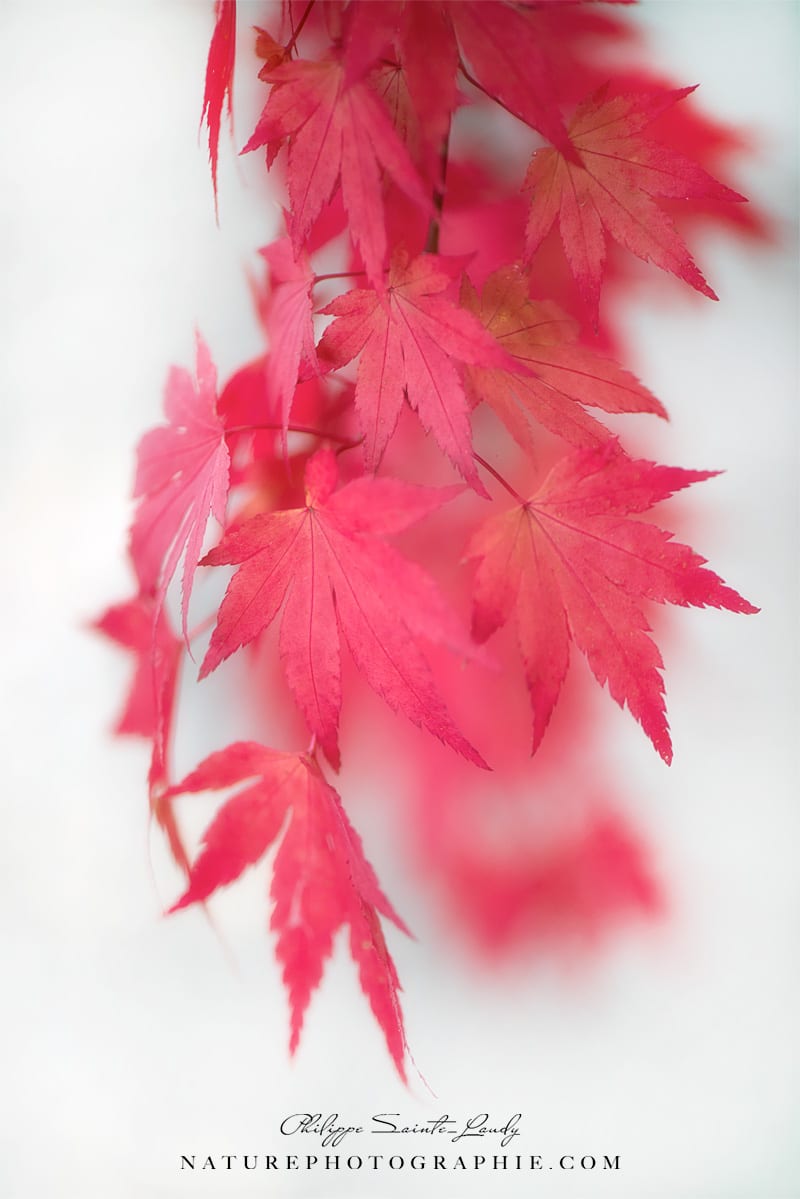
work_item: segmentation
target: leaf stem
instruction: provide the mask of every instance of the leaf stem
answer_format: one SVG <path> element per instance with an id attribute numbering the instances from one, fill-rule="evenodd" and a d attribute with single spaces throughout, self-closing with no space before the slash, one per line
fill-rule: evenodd
<path id="1" fill-rule="evenodd" d="M 459 68 L 468 82 L 516 119 L 522 121 L 518 114 L 506 104 L 497 96 L 480 83 L 467 69 L 462 58 L 459 57 Z M 523 121 L 524 125 L 528 123 Z"/>
<path id="2" fill-rule="evenodd" d="M 364 271 L 355 271 L 351 272 L 336 272 L 319 275 L 315 275 L 313 282 L 314 286 L 319 283 L 324 281 L 357 277 L 362 277 L 367 273 Z"/>
<path id="3" fill-rule="evenodd" d="M 316 0 L 309 0 L 298 25 L 294 31 L 290 40 L 285 49 L 288 56 L 294 50 L 296 42 L 307 20 Z"/>
<path id="4" fill-rule="evenodd" d="M 433 199 L 434 213 L 429 226 L 424 252 L 436 254 L 439 250 L 440 230 L 446 186 L 446 177 L 448 161 L 450 132 L 451 126 L 449 122 L 447 130 L 443 138 L 440 153 L 440 177 L 434 190 Z"/>
<path id="5" fill-rule="evenodd" d="M 504 477 L 488 462 L 480 456 L 477 452 L 473 451 L 473 456 L 476 462 L 492 475 L 521 506 L 526 507 L 528 503 Z"/>
<path id="6" fill-rule="evenodd" d="M 216 620 L 218 613 L 215 612 L 202 620 L 192 629 L 188 632 L 188 639 L 190 643 L 194 641 L 211 627 Z"/>
<path id="7" fill-rule="evenodd" d="M 345 437 L 310 426 L 290 423 L 285 427 L 287 432 L 292 432 L 311 435 L 320 439 L 338 443 L 344 448 L 353 448 L 362 442 L 363 438 L 354 439 Z M 280 422 L 267 422 L 269 423 L 236 426 L 226 429 L 225 436 L 243 433 L 262 431 L 273 431 L 280 432 L 285 428 Z"/>

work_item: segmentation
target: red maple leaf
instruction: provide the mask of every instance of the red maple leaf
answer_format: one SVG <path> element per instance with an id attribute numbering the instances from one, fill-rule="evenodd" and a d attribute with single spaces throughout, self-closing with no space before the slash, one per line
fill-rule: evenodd
<path id="1" fill-rule="evenodd" d="M 465 277 L 461 295 L 462 305 L 476 315 L 499 343 L 529 373 L 523 376 L 498 369 L 468 367 L 467 377 L 476 401 L 485 400 L 496 412 L 522 447 L 529 450 L 533 448 L 530 417 L 576 446 L 594 446 L 608 439 L 608 429 L 587 413 L 581 405 L 595 406 L 607 412 L 650 412 L 666 418 L 664 407 L 634 376 L 609 359 L 594 353 L 575 342 L 579 326 L 552 302 L 533 302 L 528 295 L 528 280 L 518 268 L 511 266 L 496 271 L 487 281 L 480 298 Z"/>
<path id="2" fill-rule="evenodd" d="M 456 81 L 458 62 L 458 50 L 446 14 L 438 5 L 411 3 L 404 6 L 398 32 L 397 46 L 399 62 L 418 121 L 421 135 L 438 158 L 443 140 L 447 138 L 452 115 L 459 103 Z M 437 181 L 443 186 L 443 178 Z"/>
<path id="3" fill-rule="evenodd" d="M 152 814 L 165 833 L 175 861 L 188 874 L 189 861 L 171 807 L 161 801 L 167 782 L 167 747 L 169 743 L 175 706 L 178 675 L 182 654 L 182 644 L 173 631 L 163 606 L 157 605 L 153 597 L 140 595 L 132 600 L 111 606 L 94 622 L 93 627 L 114 642 L 135 655 L 135 672 L 123 710 L 115 725 L 115 732 L 120 735 L 136 735 L 152 740 L 152 749 L 148 779 Z"/>
<path id="4" fill-rule="evenodd" d="M 568 132 L 578 160 L 571 163 L 557 148 L 546 148 L 535 152 L 526 177 L 526 187 L 532 191 L 532 203 L 527 228 L 527 253 L 532 256 L 558 217 L 560 232 L 569 266 L 595 319 L 598 309 L 607 234 L 638 257 L 678 276 L 703 294 L 717 300 L 667 215 L 652 197 L 741 201 L 745 198 L 716 181 L 698 165 L 672 149 L 643 137 L 643 129 L 674 104 L 696 89 L 692 87 L 608 98 L 606 85 L 584 100 L 577 108 Z"/>
<path id="5" fill-rule="evenodd" d="M 187 619 L 193 579 L 210 514 L 224 526 L 229 476 L 229 455 L 223 426 L 216 411 L 216 372 L 206 343 L 197 335 L 196 383 L 185 369 L 172 367 L 167 381 L 164 404 L 168 425 L 149 430 L 139 442 L 134 497 L 140 499 L 130 532 L 130 550 L 142 592 L 156 591 L 160 606 L 180 559 L 184 556 L 182 587 L 182 628 L 188 644 Z"/>
<path id="6" fill-rule="evenodd" d="M 365 81 L 348 82 L 341 57 L 333 54 L 321 62 L 299 60 L 279 66 L 267 76 L 274 87 L 244 153 L 267 145 L 269 163 L 288 140 L 288 189 L 291 202 L 290 231 L 295 250 L 299 252 L 323 206 L 329 202 L 340 180 L 352 237 L 359 248 L 369 277 L 376 282 L 381 279 L 387 246 L 382 199 L 381 167 L 386 169 L 397 185 L 426 210 L 431 205 L 407 150 L 395 130 L 380 98 Z"/>
<path id="7" fill-rule="evenodd" d="M 479 939 L 492 950 L 571 932 L 594 933 L 625 911 L 656 909 L 658 893 L 637 838 L 591 794 L 589 780 L 567 768 L 585 757 L 592 729 L 583 723 L 580 687 L 564 686 L 573 641 L 618 704 L 628 707 L 666 761 L 671 757 L 660 655 L 648 625 L 646 601 L 755 611 L 691 551 L 642 516 L 653 504 L 710 474 L 629 460 L 590 410 L 666 414 L 656 398 L 616 363 L 578 344 L 575 326 L 556 303 L 596 326 L 601 283 L 623 285 L 637 262 L 615 249 L 606 268 L 607 238 L 714 296 L 671 223 L 673 215 L 741 213 L 740 196 L 707 174 L 736 142 L 692 114 L 687 90 L 615 65 L 627 36 L 622 21 L 593 4 L 534 0 L 285 0 L 276 36 L 256 28 L 255 52 L 269 95 L 247 150 L 265 147 L 267 168 L 286 150 L 287 234 L 265 249 L 270 286 L 253 288 L 269 350 L 233 374 L 219 398 L 209 352 L 198 338 L 196 379 L 175 369 L 168 380 L 165 424 L 140 442 L 130 546 L 140 594 L 104 613 L 96 627 L 134 655 L 133 682 L 116 729 L 150 739 L 149 804 L 189 882 L 171 911 L 205 900 L 268 854 L 274 857 L 271 922 L 291 1006 L 291 1051 L 336 937 L 346 928 L 360 980 L 401 1076 L 406 1052 L 397 976 L 383 937 L 382 917 L 405 928 L 386 900 L 322 767 L 338 767 L 344 643 L 374 693 L 434 738 L 396 721 L 390 729 L 413 782 L 414 763 L 424 767 L 403 818 Z M 305 755 L 241 741 L 210 757 L 174 787 L 168 758 L 184 644 L 171 627 L 166 599 L 181 568 L 184 642 L 193 580 L 212 514 L 226 528 L 202 564 L 235 566 L 199 673 L 202 678 L 238 649 L 272 630 L 288 688 L 313 737 Z M 527 500 L 472 448 L 472 408 L 487 402 L 531 458 L 534 421 L 549 456 L 553 433 L 575 446 Z M 217 209 L 219 139 L 226 105 L 231 124 L 237 14 L 236 0 L 216 0 L 202 111 Z M 421 562 L 455 590 L 470 583 L 450 552 L 472 534 L 467 553 L 475 564 L 473 629 L 481 642 L 506 623 L 502 669 L 476 681 L 463 662 L 481 657 Z M 450 469 L 441 452 L 483 497 L 476 462 L 515 496 L 515 508 L 473 520 L 474 502 L 437 510 L 467 488 L 412 486 L 403 476 L 432 481 Z M 486 142 L 509 126 L 498 105 L 549 143 L 532 157 L 523 194 L 511 162 Z M 226 790 L 192 866 L 177 825 L 183 794 Z M 312 288 L 352 272 L 367 278 L 324 310 L 333 320 L 316 348 Z M 545 750 L 520 771 L 516 756 L 531 727 L 529 695 L 510 683 L 522 666 L 532 706 L 534 752 L 560 702 Z M 380 745 L 383 706 L 367 697 L 353 724 L 360 740 Z M 471 768 L 486 764 L 459 730 L 463 724 L 499 768 L 495 793 Z M 397 552 L 390 540 L 430 516 L 408 539 L 420 564 Z M 343 456 L 342 486 L 331 444 L 353 451 L 361 429 L 367 471 L 353 452 Z M 498 432 L 496 420 L 482 409 L 473 420 L 477 436 Z M 375 478 L 387 447 L 397 478 Z M 650 139 L 663 136 L 697 163 Z M 561 112 L 579 105 L 568 130 Z"/>
<path id="8" fill-rule="evenodd" d="M 216 0 L 216 22 L 210 45 L 207 63 L 201 124 L 205 121 L 208 129 L 209 151 L 215 204 L 217 208 L 217 173 L 219 141 L 223 106 L 227 99 L 229 117 L 232 112 L 232 90 L 235 59 L 236 37 L 236 0 Z"/>
<path id="9" fill-rule="evenodd" d="M 390 54 L 393 49 L 404 8 L 403 0 L 384 0 L 377 6 L 369 0 L 350 0 L 345 13 L 344 22 L 345 69 L 348 84 L 363 78 L 381 57 Z"/>
<path id="10" fill-rule="evenodd" d="M 694 482 L 712 477 L 715 472 L 691 471 L 628 459 L 613 440 L 600 447 L 575 453 L 558 462 L 537 492 L 522 504 L 486 521 L 471 539 L 467 556 L 479 560 L 474 589 L 473 634 L 481 642 L 514 615 L 534 714 L 533 752 L 538 748 L 560 692 L 568 664 L 570 640 L 585 654 L 598 683 L 608 685 L 612 697 L 622 706 L 627 705 L 667 764 L 672 756 L 660 669 L 664 666 L 640 603 L 644 599 L 684 606 L 712 606 L 742 613 L 758 611 L 703 565 L 706 560 L 654 525 L 628 519 Z"/>
<path id="11" fill-rule="evenodd" d="M 538 131 L 571 159 L 574 153 L 556 102 L 548 65 L 540 46 L 535 12 L 526 12 L 516 5 L 490 0 L 449 0 L 447 10 L 453 23 L 463 54 L 469 61 L 481 87 L 493 98 L 499 101 L 517 117 Z"/>
<path id="12" fill-rule="evenodd" d="M 540 948 L 574 939 L 589 944 L 610 933 L 616 925 L 635 916 L 655 915 L 660 908 L 660 894 L 642 843 L 621 815 L 600 804 L 577 829 L 573 820 L 566 820 L 559 836 L 541 839 L 510 831 L 507 844 L 487 846 L 487 839 L 457 840 L 453 846 L 445 846 L 435 864 L 453 914 L 486 954 L 494 959 L 524 946 Z"/>
<path id="13" fill-rule="evenodd" d="M 432 175 L 441 183 L 440 153 L 443 139 L 447 136 L 452 114 L 458 103 L 456 80 L 458 49 L 452 26 L 443 6 L 429 3 L 404 4 L 396 0 L 386 0 L 378 6 L 368 0 L 352 0 L 348 6 L 345 39 L 348 80 L 358 79 L 374 66 L 371 82 L 385 99 L 394 124 L 416 160 L 422 159 L 427 167 L 426 176 Z M 423 146 L 427 154 L 419 154 Z"/>
<path id="14" fill-rule="evenodd" d="M 280 238 L 260 251 L 270 267 L 271 288 L 265 310 L 265 323 L 271 350 L 266 362 L 266 384 L 271 400 L 277 407 L 285 436 L 301 366 L 310 374 L 317 369 L 311 298 L 315 275 L 311 268 L 307 254 L 301 254 L 296 261 L 289 238 Z"/>
<path id="15" fill-rule="evenodd" d="M 341 699 L 340 632 L 371 687 L 392 707 L 480 766 L 486 764 L 454 725 L 433 682 L 418 641 L 447 642 L 465 655 L 471 652 L 468 640 L 430 577 L 381 539 L 408 527 L 455 496 L 462 488 L 422 488 L 391 479 L 359 478 L 336 491 L 337 467 L 333 452 L 322 449 L 310 461 L 305 471 L 306 507 L 258 515 L 227 535 L 202 561 L 203 565 L 241 564 L 228 587 L 200 674 L 201 678 L 270 625 L 283 607 L 279 647 L 286 679 L 305 718 L 334 767 L 340 765 L 337 732 Z"/>
<path id="16" fill-rule="evenodd" d="M 360 982 L 400 1074 L 404 1077 L 405 1040 L 396 970 L 385 943 L 379 916 L 385 917 L 407 934 L 408 929 L 385 897 L 334 789 L 327 782 L 311 757 L 278 752 L 252 742 L 238 742 L 210 756 L 164 795 L 171 802 L 177 795 L 219 789 L 254 780 L 223 804 L 204 834 L 202 848 L 192 867 L 187 890 L 169 911 L 174 911 L 205 899 L 261 859 L 286 825 L 274 862 L 270 896 L 274 905 L 270 925 L 277 934 L 276 956 L 282 964 L 291 1007 L 290 1052 L 296 1051 L 309 999 L 321 980 L 324 963 L 331 954 L 334 936 L 341 927 L 348 927 L 351 956 L 358 967 Z"/>
<path id="17" fill-rule="evenodd" d="M 478 478 L 472 448 L 469 405 L 455 360 L 475 365 L 525 371 L 497 343 L 472 313 L 458 307 L 443 295 L 460 273 L 463 262 L 425 253 L 410 262 L 404 252 L 394 254 L 386 290 L 355 289 L 336 299 L 322 311 L 337 318 L 326 330 L 319 344 L 320 357 L 337 368 L 360 354 L 354 404 L 365 436 L 364 451 L 367 468 L 375 471 L 393 433 L 405 398 L 417 413 L 422 424 L 470 484 L 482 494 L 487 494 Z"/>
<path id="18" fill-rule="evenodd" d="M 398 2 L 387 0 L 378 5 L 364 0 L 353 0 L 347 10 L 346 38 L 348 78 L 354 78 L 364 73 L 392 41 L 425 136 L 437 147 L 446 134 L 457 102 L 456 74 L 459 63 L 459 47 L 477 79 L 464 70 L 467 79 L 571 157 L 573 153 L 555 96 L 550 69 L 540 46 L 538 13 L 525 11 L 503 0 L 445 0 L 441 3 Z"/>
<path id="19" fill-rule="evenodd" d="M 134 735 L 149 738 L 155 737 L 159 726 L 158 680 L 154 680 L 155 664 L 172 656 L 169 650 L 181 646 L 169 629 L 165 616 L 155 621 L 153 598 L 139 596 L 129 601 L 111 605 L 91 626 L 135 656 L 135 671 L 124 706 L 114 726 L 114 732 L 120 735 Z M 156 662 L 153 657 L 155 640 Z"/>

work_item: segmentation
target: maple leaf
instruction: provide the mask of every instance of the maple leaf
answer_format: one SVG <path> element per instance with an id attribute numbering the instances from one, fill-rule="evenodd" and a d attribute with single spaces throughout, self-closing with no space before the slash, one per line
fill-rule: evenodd
<path id="1" fill-rule="evenodd" d="M 348 79 L 357 79 L 374 66 L 371 82 L 385 99 L 395 126 L 417 161 L 421 143 L 430 155 L 425 174 L 434 174 L 438 185 L 442 185 L 440 158 L 442 142 L 447 136 L 452 115 L 458 104 L 456 80 L 458 49 L 451 23 L 442 5 L 413 3 L 407 4 L 386 0 L 377 6 L 369 0 L 352 0 L 347 9 L 346 56 Z"/>
<path id="2" fill-rule="evenodd" d="M 330 451 L 319 452 L 306 468 L 306 507 L 256 517 L 232 532 L 203 561 L 204 565 L 245 563 L 230 584 L 200 675 L 201 679 L 241 645 L 250 641 L 274 620 L 286 597 L 280 644 L 285 672 L 301 708 L 332 762 L 339 764 L 336 737 L 340 699 L 338 624 L 367 680 L 391 705 L 474 759 L 474 752 L 454 729 L 432 685 L 421 652 L 407 640 L 409 630 L 432 641 L 445 640 L 465 656 L 476 653 L 429 577 L 377 538 L 403 530 L 458 494 L 461 488 L 421 488 L 391 480 L 357 479 L 333 495 L 337 465 Z"/>
<path id="3" fill-rule="evenodd" d="M 554 433 L 577 446 L 586 447 L 604 442 L 609 436 L 608 429 L 587 413 L 581 405 L 596 406 L 607 412 L 647 412 L 667 417 L 662 404 L 631 374 L 614 362 L 576 344 L 577 324 L 552 302 L 535 302 L 528 297 L 528 280 L 518 268 L 512 266 L 499 269 L 487 280 L 480 299 L 465 276 L 461 294 L 462 305 L 477 316 L 508 353 L 529 373 L 524 376 L 497 369 L 470 367 L 466 372 L 472 393 L 492 407 L 521 446 L 530 451 L 534 445 L 529 417 L 533 418 Z"/>
<path id="4" fill-rule="evenodd" d="M 259 79 L 267 79 L 269 72 L 291 59 L 291 48 L 281 44 L 265 29 L 255 26 L 254 30 L 257 34 L 255 49 L 256 56 L 263 60 L 264 65 L 259 72 Z"/>
<path id="5" fill-rule="evenodd" d="M 451 907 L 469 933 L 485 953 L 495 959 L 519 947 L 542 947 L 575 938 L 589 945 L 632 916 L 654 916 L 661 907 L 661 895 L 643 847 L 622 816 L 600 807 L 590 812 L 583 827 L 574 828 L 574 822 L 566 819 L 564 829 L 544 841 L 509 830 L 508 845 L 487 849 L 486 840 L 476 835 L 472 842 L 462 840 L 443 848 L 437 867 Z"/>
<path id="6" fill-rule="evenodd" d="M 479 85 L 493 98 L 497 99 L 517 117 L 537 130 L 569 159 L 575 155 L 556 102 L 547 61 L 541 51 L 534 13 L 521 11 L 517 6 L 493 0 L 450 0 L 447 8 L 463 52 L 473 68 Z"/>
<path id="7" fill-rule="evenodd" d="M 348 84 L 360 80 L 380 58 L 392 50 L 404 9 L 403 0 L 383 0 L 378 6 L 369 0 L 351 0 L 346 9 L 344 34 L 346 79 Z"/>
<path id="8" fill-rule="evenodd" d="M 579 104 L 569 127 L 570 140 L 580 159 L 571 163 L 558 149 L 550 147 L 534 153 L 524 184 L 533 194 L 527 229 L 527 253 L 532 256 L 557 219 L 565 253 L 575 279 L 596 321 L 604 261 L 606 234 L 640 258 L 678 276 L 707 297 L 717 299 L 666 214 L 652 198 L 706 198 L 741 202 L 745 198 L 718 182 L 695 163 L 670 148 L 643 137 L 643 130 L 667 109 L 694 91 L 694 87 L 608 98 L 606 84 Z"/>
<path id="9" fill-rule="evenodd" d="M 215 206 L 217 212 L 217 174 L 219 141 L 223 106 L 227 100 L 228 114 L 232 115 L 232 89 L 235 59 L 236 33 L 236 0 L 216 0 L 216 22 L 210 45 L 207 63 L 201 125 L 205 120 L 208 130 L 209 150 Z"/>
<path id="10" fill-rule="evenodd" d="M 186 369 L 172 367 L 167 381 L 164 404 L 168 425 L 152 429 L 143 436 L 138 447 L 134 498 L 140 499 L 131 528 L 130 551 L 142 591 L 156 590 L 160 607 L 182 555 L 184 559 L 182 583 L 182 628 L 188 646 L 187 619 L 193 579 L 210 513 L 224 526 L 229 476 L 229 456 L 224 430 L 216 409 L 216 372 L 207 346 L 198 333 L 196 344 L 196 383 Z"/>
<path id="11" fill-rule="evenodd" d="M 310 374 L 317 370 L 311 295 L 315 278 L 306 253 L 295 259 L 289 238 L 281 238 L 260 250 L 269 265 L 272 286 L 265 314 L 265 326 L 270 339 L 271 352 L 266 361 L 266 385 L 272 401 L 277 406 L 284 434 L 284 446 L 290 411 L 302 364 Z"/>
<path id="12" fill-rule="evenodd" d="M 267 146 L 269 162 L 288 139 L 288 189 L 291 202 L 290 232 L 296 252 L 300 250 L 323 206 L 331 200 L 339 180 L 354 242 L 360 249 L 369 278 L 379 282 L 383 270 L 387 244 L 382 202 L 381 167 L 386 169 L 396 184 L 425 210 L 432 206 L 407 150 L 394 129 L 382 101 L 365 81 L 347 82 L 344 64 L 333 54 L 321 62 L 299 60 L 282 65 L 268 74 L 272 89 L 255 131 L 242 152 Z"/>
<path id="13" fill-rule="evenodd" d="M 486 765 L 454 725 L 434 684 L 418 640 L 444 641 L 466 655 L 470 645 L 430 577 L 381 539 L 403 530 L 454 497 L 462 488 L 424 488 L 389 479 L 358 478 L 335 492 L 338 465 L 331 450 L 316 453 L 305 468 L 306 506 L 252 517 L 203 558 L 202 565 L 240 564 L 226 592 L 200 673 L 202 679 L 239 647 L 253 640 L 282 612 L 280 652 L 286 679 L 306 720 L 334 767 L 340 765 L 337 732 L 341 701 L 340 632 L 370 686 L 392 707 L 480 766 Z"/>
<path id="14" fill-rule="evenodd" d="M 354 402 L 364 434 L 365 463 L 369 470 L 375 470 L 393 433 L 405 398 L 417 413 L 423 425 L 474 489 L 486 495 L 478 476 L 473 455 L 468 401 L 454 360 L 475 365 L 525 371 L 497 343 L 472 313 L 458 307 L 443 295 L 461 271 L 462 262 L 424 253 L 412 261 L 400 250 L 393 257 L 386 290 L 355 289 L 336 299 L 322 311 L 337 318 L 325 331 L 319 345 L 320 358 L 337 367 L 360 355 Z"/>
<path id="15" fill-rule="evenodd" d="M 346 39 L 349 78 L 357 77 L 376 61 L 386 44 L 393 41 L 425 136 L 437 145 L 446 134 L 457 103 L 456 73 L 459 65 L 459 46 L 478 78 L 463 73 L 475 85 L 570 156 L 573 152 L 556 100 L 547 62 L 540 49 L 536 15 L 500 0 L 446 0 L 442 3 L 398 2 L 387 0 L 378 5 L 366 0 L 354 0 L 348 5 Z"/>
<path id="16" fill-rule="evenodd" d="M 96 630 L 135 655 L 135 671 L 125 704 L 113 730 L 118 734 L 141 736 L 153 742 L 148 778 L 152 814 L 165 833 L 175 861 L 188 875 L 189 861 L 171 806 L 163 803 L 162 798 L 167 782 L 166 750 L 169 743 L 175 706 L 178 675 L 182 654 L 182 644 L 171 628 L 165 609 L 157 604 L 153 597 L 140 595 L 131 600 L 110 606 L 92 625 Z"/>
<path id="17" fill-rule="evenodd" d="M 135 656 L 135 671 L 123 709 L 115 723 L 114 732 L 120 735 L 133 735 L 164 740 L 164 725 L 169 721 L 171 703 L 163 703 L 164 693 L 174 694 L 174 678 L 181 647 L 170 627 L 164 611 L 156 614 L 152 597 L 138 596 L 131 600 L 112 605 L 94 622 L 92 627 Z"/>
<path id="18" fill-rule="evenodd" d="M 628 519 L 690 484 L 713 476 L 717 472 L 691 471 L 628 459 L 613 440 L 598 448 L 579 451 L 558 462 L 533 497 L 480 526 L 469 543 L 467 557 L 479 560 L 474 586 L 473 635 L 481 642 L 514 615 L 534 714 L 533 753 L 539 747 L 567 671 L 570 640 L 585 654 L 595 677 L 638 721 L 666 763 L 672 756 L 660 669 L 664 666 L 639 601 L 650 600 L 684 606 L 711 606 L 741 613 L 758 611 L 703 565 L 706 560 L 654 525 Z"/>
<path id="19" fill-rule="evenodd" d="M 437 189 L 445 189 L 441 158 L 442 146 L 447 144 L 453 114 L 460 102 L 456 82 L 458 50 L 446 13 L 435 4 L 405 4 L 398 33 L 398 53 L 402 72 L 417 119 L 420 134 L 433 160 L 428 173 L 435 171 Z"/>
<path id="20" fill-rule="evenodd" d="M 311 757 L 274 751 L 254 742 L 239 742 L 211 755 L 164 796 L 170 800 L 181 794 L 223 789 L 255 779 L 223 804 L 204 834 L 202 848 L 191 869 L 187 890 L 169 911 L 173 912 L 205 899 L 220 887 L 229 884 L 262 858 L 286 826 L 274 862 L 270 896 L 274 905 L 269 927 L 277 933 L 276 956 L 281 963 L 291 1007 L 290 1052 L 296 1051 L 309 999 L 320 982 L 325 961 L 331 955 L 334 936 L 341 927 L 349 928 L 350 953 L 358 968 L 361 987 L 382 1030 L 391 1055 L 403 1079 L 406 1041 L 398 995 L 397 973 L 385 943 L 379 917 L 383 916 L 409 935 L 408 929 L 385 897 L 337 795 Z"/>

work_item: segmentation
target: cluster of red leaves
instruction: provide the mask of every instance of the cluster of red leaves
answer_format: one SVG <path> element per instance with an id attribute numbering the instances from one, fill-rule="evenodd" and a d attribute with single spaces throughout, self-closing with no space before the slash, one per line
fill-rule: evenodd
<path id="1" fill-rule="evenodd" d="M 672 756 L 660 655 L 647 620 L 650 602 L 755 612 L 688 547 L 642 516 L 677 491 L 714 474 L 631 459 L 596 413 L 667 415 L 657 397 L 602 349 L 614 341 L 600 321 L 602 280 L 620 268 L 606 256 L 607 238 L 716 299 L 672 220 L 677 200 L 717 213 L 743 198 L 682 152 L 686 146 L 712 166 L 726 142 L 693 108 L 692 90 L 599 72 L 596 50 L 632 39 L 623 19 L 588 4 L 536 4 L 503 0 L 286 0 L 254 42 L 266 91 L 264 110 L 244 151 L 266 150 L 266 163 L 285 183 L 288 232 L 261 250 L 268 274 L 259 303 L 268 349 L 218 390 L 211 354 L 198 336 L 196 375 L 174 368 L 166 382 L 165 425 L 147 432 L 139 444 L 130 552 L 138 586 L 135 599 L 107 610 L 97 627 L 136 656 L 136 676 L 117 730 L 151 739 L 150 804 L 188 881 L 173 910 L 203 901 L 261 859 L 274 842 L 271 924 L 291 1003 L 292 1051 L 337 930 L 345 926 L 362 986 L 401 1075 L 406 1052 L 397 981 L 379 918 L 404 926 L 385 898 L 323 767 L 339 771 L 344 647 L 372 693 L 473 767 L 506 769 L 496 747 L 517 737 L 512 720 L 496 735 L 519 675 L 526 680 L 536 755 L 564 686 L 572 643 L 585 655 L 595 679 L 636 719 L 666 763 Z M 514 939 L 513 928 L 586 925 L 626 907 L 654 908 L 658 896 L 637 841 L 615 813 L 603 810 L 552 849 L 491 860 L 462 810 L 458 837 L 442 815 L 439 857 L 477 937 L 495 948 Z M 275 624 L 282 676 L 312 741 L 302 753 L 242 741 L 212 753 L 183 780 L 173 781 L 168 758 L 179 667 L 191 645 L 188 616 L 197 567 L 236 567 L 217 613 L 200 680 Z M 215 197 L 222 111 L 231 104 L 237 28 L 236 0 L 218 0 L 203 100 Z M 532 157 L 500 168 L 459 132 L 466 108 L 529 130 Z M 190 863 L 174 814 L 179 796 L 231 788 Z M 419 782 L 430 821 L 455 791 L 439 753 L 435 786 Z M 171 630 L 166 600 L 182 560 L 181 639 Z M 680 108 L 676 145 L 661 140 L 662 119 Z M 224 534 L 203 557 L 210 516 Z M 314 262 L 320 251 L 340 269 L 319 275 Z M 447 662 L 459 664 L 467 685 L 453 687 Z M 492 637 L 506 624 L 516 628 L 516 643 Z M 472 604 L 471 636 L 459 615 Z"/>

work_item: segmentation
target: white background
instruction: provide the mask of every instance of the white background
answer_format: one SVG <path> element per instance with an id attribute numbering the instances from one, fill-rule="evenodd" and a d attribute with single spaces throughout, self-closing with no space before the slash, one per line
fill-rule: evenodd
<path id="1" fill-rule="evenodd" d="M 563 1153 L 620 1154 L 620 1174 L 493 1174 L 487 1183 L 498 1196 L 780 1199 L 799 1194 L 797 764 L 798 690 L 797 389 L 797 6 L 781 2 L 654 3 L 638 14 L 679 83 L 698 81 L 710 112 L 753 128 L 762 145 L 734 181 L 777 218 L 783 244 L 752 247 L 715 234 L 700 256 L 721 304 L 691 303 L 682 294 L 630 313 L 637 369 L 674 416 L 661 435 L 661 461 L 728 470 L 696 494 L 701 548 L 724 577 L 764 609 L 756 619 L 709 612 L 680 613 L 667 667 L 676 760 L 669 772 L 626 726 L 619 764 L 638 824 L 654 843 L 672 898 L 671 918 L 658 929 L 621 936 L 599 960 L 571 970 L 543 963 L 509 977 L 489 978 L 456 948 L 394 862 L 372 853 L 400 911 L 412 910 L 419 942 L 391 941 L 404 983 L 409 1040 L 437 1099 L 397 1083 L 347 962 L 337 958 L 311 1008 L 299 1056 L 287 1064 L 285 1006 L 267 936 L 262 877 L 254 873 L 214 909 L 239 966 L 232 970 L 201 915 L 159 920 L 176 884 L 156 847 L 151 877 L 145 814 L 143 748 L 106 737 L 128 675 L 128 663 L 80 626 L 130 589 L 123 554 L 134 441 L 158 416 L 165 364 L 191 361 L 194 322 L 204 330 L 224 373 L 258 348 L 243 272 L 275 216 L 257 196 L 252 168 L 221 151 L 221 232 L 215 229 L 205 154 L 195 140 L 212 6 L 199 0 L 1 1 L 0 186 L 3 585 L 0 594 L 4 752 L 0 876 L 3 947 L 0 1193 L 11 1199 L 218 1195 L 468 1196 L 486 1193 L 486 1175 L 180 1174 L 179 1154 L 283 1152 L 276 1123 L 291 1110 L 337 1111 L 351 1123 L 385 1109 L 420 1121 L 442 1113 L 524 1112 L 522 1150 L 553 1162 Z M 213 738 L 241 734 L 223 710 Z M 244 110 L 236 125 L 240 145 L 253 113 Z M 351 1151 L 377 1151 L 362 1139 Z"/>

